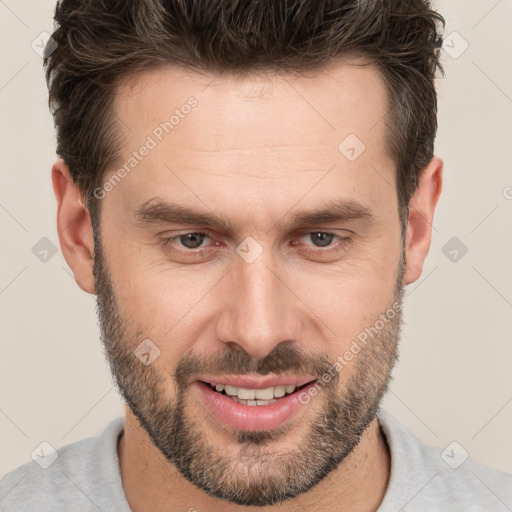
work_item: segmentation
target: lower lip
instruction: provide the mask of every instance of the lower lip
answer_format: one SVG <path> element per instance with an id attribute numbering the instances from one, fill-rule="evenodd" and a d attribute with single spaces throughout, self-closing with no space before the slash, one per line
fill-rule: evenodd
<path id="1" fill-rule="evenodd" d="M 302 403 L 299 398 L 304 393 L 308 393 L 315 383 L 304 386 L 293 393 L 277 399 L 272 404 L 257 406 L 259 405 L 249 406 L 235 402 L 225 395 L 215 391 L 207 384 L 201 381 L 194 381 L 191 387 L 197 390 L 208 408 L 219 422 L 234 429 L 250 431 L 267 430 L 274 430 L 287 420 L 306 404 Z"/>

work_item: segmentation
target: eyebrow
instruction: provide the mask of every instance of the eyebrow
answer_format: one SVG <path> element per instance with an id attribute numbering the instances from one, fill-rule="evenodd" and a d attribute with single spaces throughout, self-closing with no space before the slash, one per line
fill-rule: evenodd
<path id="1" fill-rule="evenodd" d="M 199 225 L 209 228 L 231 232 L 235 230 L 231 222 L 211 211 L 199 211 L 186 206 L 170 203 L 155 197 L 138 206 L 135 212 L 135 217 L 139 224 L 143 225 L 154 224 L 176 224 Z M 305 211 L 291 214 L 287 224 L 291 230 L 298 229 L 313 225 L 362 219 L 370 221 L 376 218 L 369 208 L 353 200 L 334 199 L 326 202 L 325 206 L 321 209 Z M 280 224 L 283 218 L 287 217 L 286 213 L 281 219 L 274 224 Z"/>

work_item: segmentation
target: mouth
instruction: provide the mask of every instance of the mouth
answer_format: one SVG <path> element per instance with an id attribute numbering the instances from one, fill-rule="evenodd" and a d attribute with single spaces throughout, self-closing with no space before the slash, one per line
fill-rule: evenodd
<path id="1" fill-rule="evenodd" d="M 248 388 L 240 387 L 224 384 L 214 384 L 210 382 L 202 381 L 214 391 L 237 403 L 249 406 L 265 406 L 274 403 L 280 399 L 289 396 L 293 394 L 298 393 L 310 384 L 313 384 L 317 380 L 313 380 L 302 385 L 288 385 L 270 386 L 266 388 Z"/>
<path id="2" fill-rule="evenodd" d="M 191 392 L 196 394 L 207 409 L 217 421 L 226 426 L 239 430 L 253 431 L 262 430 L 274 430 L 294 416 L 311 401 L 310 391 L 318 380 L 310 380 L 304 383 L 270 386 L 263 388 L 251 388 L 237 387 L 226 384 L 197 380 L 191 384 Z M 304 394 L 310 394 L 305 401 Z M 317 389 L 316 395 L 320 394 Z"/>

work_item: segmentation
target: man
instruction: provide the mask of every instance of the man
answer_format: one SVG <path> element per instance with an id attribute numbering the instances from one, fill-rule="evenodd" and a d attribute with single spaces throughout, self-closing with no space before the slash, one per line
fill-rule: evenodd
<path id="1" fill-rule="evenodd" d="M 440 450 L 425 446 L 379 406 L 397 358 L 404 287 L 418 280 L 430 243 L 432 222 L 442 183 L 442 161 L 432 153 L 437 124 L 434 75 L 439 66 L 439 16 L 422 0 L 319 1 L 144 1 L 122 2 L 63 1 L 56 8 L 54 43 L 45 60 L 60 157 L 52 169 L 61 248 L 80 288 L 96 296 L 103 343 L 112 372 L 126 405 L 126 417 L 113 420 L 99 437 L 65 446 L 45 470 L 32 462 L 8 474 L 0 483 L 0 510 L 240 511 L 252 508 L 286 511 L 511 510 L 512 477 L 467 460 L 455 471 L 440 458 Z"/>

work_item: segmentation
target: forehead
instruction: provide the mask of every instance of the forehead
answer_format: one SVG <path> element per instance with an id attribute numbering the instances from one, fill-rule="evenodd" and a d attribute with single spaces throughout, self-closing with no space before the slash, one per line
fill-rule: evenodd
<path id="1" fill-rule="evenodd" d="M 114 107 L 120 121 L 119 129 L 127 142 L 137 142 L 133 138 L 144 133 L 151 133 L 155 127 L 167 120 L 193 97 L 198 100 L 198 107 L 193 110 L 197 121 L 189 120 L 187 124 L 198 124 L 207 119 L 208 125 L 197 131 L 192 142 L 184 130 L 175 130 L 172 139 L 176 142 L 183 142 L 183 136 L 187 138 L 188 146 L 209 149 L 228 149 L 230 143 L 245 141 L 276 145 L 296 141 L 304 144 L 304 137 L 312 143 L 336 141 L 348 131 L 371 143 L 369 131 L 373 131 L 377 136 L 383 132 L 383 118 L 387 110 L 387 91 L 379 71 L 371 63 L 360 60 L 331 62 L 320 70 L 307 72 L 299 76 L 281 73 L 263 72 L 238 75 L 234 73 L 214 74 L 194 72 L 170 66 L 132 75 L 122 81 L 117 90 Z M 227 133 L 222 128 L 238 127 L 240 131 Z M 283 132 L 280 127 L 294 128 Z M 274 124 L 279 118 L 279 125 Z"/>
<path id="2" fill-rule="evenodd" d="M 166 67 L 131 76 L 119 86 L 114 105 L 123 141 L 123 155 L 117 166 L 125 165 L 141 147 L 151 147 L 135 164 L 113 195 L 118 196 L 132 209 L 159 193 L 162 197 L 176 195 L 178 189 L 197 202 L 201 191 L 208 190 L 225 209 L 235 205 L 232 191 L 237 190 L 238 209 L 250 198 L 266 204 L 285 203 L 282 192 L 290 186 L 293 201 L 330 169 L 335 169 L 314 190 L 319 193 L 334 192 L 337 186 L 341 194 L 351 196 L 358 189 L 367 189 L 367 200 L 378 196 L 374 191 L 378 185 L 394 188 L 394 163 L 386 149 L 384 120 L 387 109 L 387 91 L 381 76 L 374 66 L 353 61 L 333 63 L 317 71 L 302 75 L 263 73 L 240 76 L 233 74 L 216 75 Z"/>

